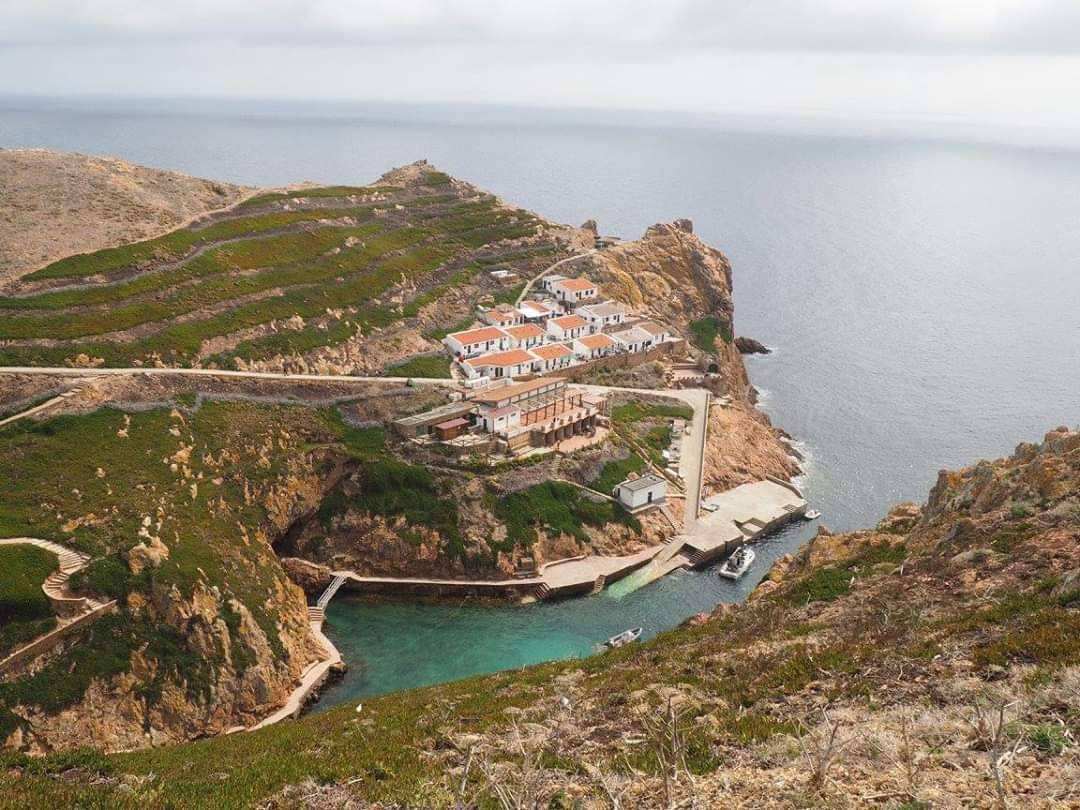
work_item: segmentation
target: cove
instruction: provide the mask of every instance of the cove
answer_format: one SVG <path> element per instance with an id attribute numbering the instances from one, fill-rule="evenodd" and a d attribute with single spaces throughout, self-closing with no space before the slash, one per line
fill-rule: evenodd
<path id="1" fill-rule="evenodd" d="M 804 544 L 817 528 L 811 523 L 794 524 L 754 544 L 758 557 L 753 569 L 738 584 L 719 578 L 714 567 L 700 571 L 679 571 L 628 594 L 618 581 L 597 595 L 527 605 L 496 605 L 468 600 L 435 603 L 353 596 L 343 591 L 328 606 L 326 632 L 341 653 L 349 668 L 342 681 L 326 690 L 314 712 L 363 698 L 549 661 L 581 657 L 600 652 L 603 640 L 629 627 L 642 626 L 646 640 L 675 627 L 694 614 L 709 611 L 721 603 L 741 601 L 767 572 L 774 560 Z"/>

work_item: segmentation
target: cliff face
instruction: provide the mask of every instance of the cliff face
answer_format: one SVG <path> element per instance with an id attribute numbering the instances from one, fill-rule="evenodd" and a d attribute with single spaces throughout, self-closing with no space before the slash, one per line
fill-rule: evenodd
<path id="1" fill-rule="evenodd" d="M 605 293 L 674 326 L 683 335 L 690 336 L 692 322 L 711 317 L 726 325 L 711 347 L 717 376 L 707 381 L 716 394 L 729 397 L 729 405 L 712 409 L 705 466 L 706 494 L 772 476 L 788 479 L 799 473 L 798 465 L 765 416 L 754 407 L 755 395 L 732 333 L 735 326 L 732 269 L 728 259 L 693 233 L 690 221 L 679 220 L 670 224 L 657 224 L 648 228 L 640 240 L 618 244 L 594 254 L 592 272 Z"/>
<path id="2" fill-rule="evenodd" d="M 271 544 L 302 514 L 316 509 L 324 492 L 315 457 L 282 428 L 325 441 L 330 438 L 316 415 L 255 409 L 235 404 L 208 407 L 186 415 L 177 410 L 126 414 L 107 410 L 62 422 L 73 434 L 30 433 L 31 440 L 20 443 L 11 464 L 23 464 L 28 513 L 6 492 L 4 506 L 42 535 L 68 534 L 65 544 L 83 543 L 95 559 L 76 588 L 103 601 L 117 599 L 117 612 L 99 619 L 67 643 L 10 674 L 0 686 L 0 735 L 6 746 L 37 753 L 90 745 L 106 750 L 122 750 L 185 741 L 256 723 L 286 702 L 306 666 L 322 654 L 310 631 L 305 594 L 283 572 Z M 55 492 L 70 498 L 40 512 L 36 500 L 54 477 L 69 475 Z M 35 462 L 42 453 L 55 455 L 53 468 Z"/>

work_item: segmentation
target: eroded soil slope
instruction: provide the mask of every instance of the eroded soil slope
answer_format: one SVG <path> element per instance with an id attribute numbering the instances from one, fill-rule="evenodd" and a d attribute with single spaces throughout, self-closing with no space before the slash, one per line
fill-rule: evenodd
<path id="1" fill-rule="evenodd" d="M 0 149 L 0 269 L 0 286 L 63 256 L 89 251 L 155 236 L 170 230 L 197 215 L 233 204 L 249 191 L 239 186 L 136 165 L 123 160 L 38 149 Z"/>

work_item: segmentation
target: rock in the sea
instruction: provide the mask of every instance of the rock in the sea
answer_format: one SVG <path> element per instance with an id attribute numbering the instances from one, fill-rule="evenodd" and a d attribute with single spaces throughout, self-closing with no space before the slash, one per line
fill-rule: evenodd
<path id="1" fill-rule="evenodd" d="M 740 336 L 735 339 L 735 346 L 741 354 L 770 354 L 772 351 L 759 341 L 744 336 Z"/>

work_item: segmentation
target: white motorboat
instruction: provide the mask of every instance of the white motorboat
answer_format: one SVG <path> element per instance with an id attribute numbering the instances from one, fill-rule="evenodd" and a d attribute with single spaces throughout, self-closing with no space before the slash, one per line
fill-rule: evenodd
<path id="1" fill-rule="evenodd" d="M 747 572 L 754 561 L 756 555 L 754 551 L 746 546 L 742 546 L 733 553 L 725 562 L 718 572 L 720 576 L 733 581 L 738 580 Z"/>
<path id="2" fill-rule="evenodd" d="M 640 627 L 629 629 L 611 637 L 605 642 L 605 646 L 612 648 L 617 648 L 634 641 L 638 640 L 644 629 Z"/>
<path id="3" fill-rule="evenodd" d="M 821 517 L 821 512 L 815 509 L 811 509 L 804 514 L 805 519 L 810 520 L 814 520 Z"/>

